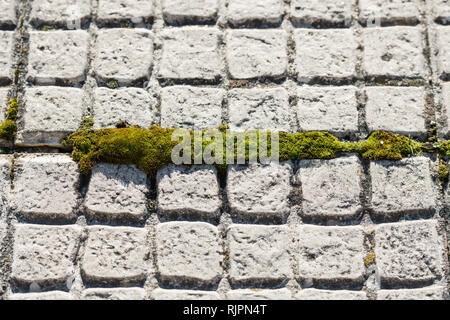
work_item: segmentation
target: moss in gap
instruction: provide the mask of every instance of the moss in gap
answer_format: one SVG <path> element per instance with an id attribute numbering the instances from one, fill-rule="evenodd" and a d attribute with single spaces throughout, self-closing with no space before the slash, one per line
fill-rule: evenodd
<path id="1" fill-rule="evenodd" d="M 18 110 L 18 103 L 16 98 L 14 98 L 10 100 L 10 104 L 6 114 L 6 118 L 0 125 L 0 139 L 10 140 L 10 141 L 14 140 L 17 130 L 17 126 L 16 122 Z"/>
<path id="2" fill-rule="evenodd" d="M 106 86 L 111 89 L 116 89 L 120 86 L 119 85 L 118 81 L 113 79 L 114 80 L 110 80 L 106 82 Z"/>
<path id="3" fill-rule="evenodd" d="M 373 264 L 375 261 L 376 256 L 374 252 L 370 252 L 364 259 L 364 263 L 366 267 L 367 267 Z"/>
<path id="4" fill-rule="evenodd" d="M 42 27 L 42 31 L 48 31 L 55 30 L 55 27 L 50 25 L 47 25 Z"/>
<path id="5" fill-rule="evenodd" d="M 447 164 L 442 160 L 440 160 L 438 174 L 439 172 L 439 178 L 442 185 L 446 185 L 444 184 L 448 181 L 449 175 L 449 168 Z"/>

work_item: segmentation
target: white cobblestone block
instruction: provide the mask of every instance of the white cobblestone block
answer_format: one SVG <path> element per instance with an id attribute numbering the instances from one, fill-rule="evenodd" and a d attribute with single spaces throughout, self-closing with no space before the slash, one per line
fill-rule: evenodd
<path id="1" fill-rule="evenodd" d="M 198 166 L 190 167 L 170 165 L 159 171 L 157 175 L 158 195 L 158 212 L 164 215 L 177 214 L 197 214 L 209 217 L 217 217 L 220 209 L 221 203 L 219 195 L 219 187 L 216 169 L 212 166 Z"/>
<path id="2" fill-rule="evenodd" d="M 284 5 L 282 0 L 252 0 L 248 1 L 236 0 L 230 0 L 228 4 L 228 9 L 227 16 L 230 23 L 234 25 L 240 25 L 248 23 L 256 23 L 277 24 L 281 22 L 284 11 Z"/>
<path id="3" fill-rule="evenodd" d="M 434 211 L 436 207 L 436 196 L 432 180 L 430 174 L 430 159 L 421 156 L 393 162 L 391 161 L 379 161 L 370 163 L 370 169 L 372 185 L 372 208 L 378 214 L 390 214 L 422 212 L 427 212 Z"/>
<path id="4" fill-rule="evenodd" d="M 444 289 L 441 287 L 426 287 L 428 288 L 412 289 L 386 290 L 382 290 L 378 291 L 377 296 L 377 300 L 443 300 Z"/>
<path id="5" fill-rule="evenodd" d="M 284 218 L 290 211 L 289 200 L 289 196 L 292 189 L 290 182 L 292 174 L 292 165 L 289 161 L 281 164 L 273 163 L 265 165 L 259 164 L 252 164 L 245 166 L 234 165 L 229 167 L 227 178 L 227 190 L 228 198 L 232 212 L 243 218 L 268 217 Z"/>
<path id="6" fill-rule="evenodd" d="M 88 51 L 89 35 L 85 30 L 66 31 L 59 30 L 55 31 L 30 31 L 30 46 L 28 60 L 28 80 L 38 83 L 47 84 L 53 84 L 57 81 L 62 81 L 66 83 L 78 83 L 85 80 L 85 75 L 88 65 Z"/>
<path id="7" fill-rule="evenodd" d="M 3 0 L 1 1 L 0 2 L 0 25 L 16 25 L 17 21 L 17 1 L 15 0 Z"/>
<path id="8" fill-rule="evenodd" d="M 450 24 L 450 1 L 448 0 L 432 0 L 433 4 L 432 12 L 435 19 L 445 24 Z"/>
<path id="9" fill-rule="evenodd" d="M 140 288 L 93 288 L 89 289 L 83 290 L 82 297 L 83 300 L 145 300 L 145 293 L 144 289 Z"/>
<path id="10" fill-rule="evenodd" d="M 80 28 L 82 24 L 86 23 L 89 18 L 91 13 L 90 0 L 80 0 L 68 2 L 67 0 L 34 0 L 32 3 L 30 16 L 31 22 L 35 25 L 41 25 L 46 24 L 53 25 L 57 25 L 71 29 Z"/>
<path id="11" fill-rule="evenodd" d="M 442 86 L 442 99 L 444 110 L 446 111 L 447 119 L 447 134 L 450 133 L 450 83 L 443 83 Z"/>
<path id="12" fill-rule="evenodd" d="M 319 26 L 324 25 L 349 26 L 351 22 L 352 12 L 352 1 L 350 0 L 337 1 L 333 0 L 323 0 L 319 1 L 311 0 L 291 0 L 291 11 L 292 21 L 297 24 Z"/>
<path id="13" fill-rule="evenodd" d="M 304 289 L 299 291 L 295 298 L 298 300 L 367 300 L 366 292 L 361 291 L 337 290 L 328 290 L 308 289 Z"/>
<path id="14" fill-rule="evenodd" d="M 5 222 L 1 221 L 0 222 L 0 248 L 2 248 L 4 239 L 6 238 L 7 232 L 7 224 Z M 1 285 L 1 280 L 0 283 Z"/>
<path id="15" fill-rule="evenodd" d="M 147 181 L 147 177 L 145 173 L 134 166 L 122 165 L 100 164 L 94 167 L 86 196 L 85 205 L 88 212 L 93 215 L 111 217 L 111 218 L 134 217 L 140 218 L 147 212 L 146 205 Z"/>
<path id="16" fill-rule="evenodd" d="M 366 110 L 366 121 L 369 131 L 377 131 L 382 130 L 395 132 L 409 136 L 422 136 L 426 134 L 427 130 L 425 126 L 424 112 L 425 104 L 425 91 L 424 87 L 367 87 L 365 90 L 367 95 Z"/>
<path id="17" fill-rule="evenodd" d="M 0 218 L 6 213 L 8 209 L 10 196 L 11 186 L 11 171 L 12 157 L 5 155 L 0 155 L 0 213 Z M 1 242 L 1 235 L 0 237 L 0 244 Z"/>
<path id="18" fill-rule="evenodd" d="M 287 54 L 287 35 L 285 31 L 281 30 L 233 30 L 228 32 L 226 39 L 226 56 L 230 76 L 234 79 L 274 78 L 280 78 L 286 75 L 288 61 Z"/>
<path id="19" fill-rule="evenodd" d="M 0 123 L 4 121 L 6 116 L 7 109 L 9 108 L 10 103 L 8 97 L 9 92 L 9 88 L 5 88 L 0 88 Z"/>
<path id="20" fill-rule="evenodd" d="M 357 99 L 356 95 L 357 89 L 353 86 L 327 87 L 321 87 L 303 86 L 298 88 L 297 93 L 298 100 L 297 107 L 297 116 L 299 123 L 300 131 L 312 131 L 317 130 L 326 131 L 338 135 L 347 135 L 358 131 L 358 118 Z"/>
<path id="21" fill-rule="evenodd" d="M 152 299 L 157 300 L 220 300 L 220 297 L 218 293 L 213 291 L 189 290 L 174 290 L 172 289 L 170 290 L 158 288 L 152 292 Z"/>
<path id="22" fill-rule="evenodd" d="M 191 0 L 187 1 L 183 0 L 162 0 L 162 7 L 164 19 L 169 23 L 200 22 L 210 22 L 214 21 L 217 17 L 217 15 L 219 4 L 218 0 Z"/>
<path id="23" fill-rule="evenodd" d="M 296 47 L 296 57 L 295 62 L 297 75 L 299 81 L 307 81 L 320 78 L 327 79 L 348 79 L 356 76 L 356 53 L 357 43 L 351 30 L 345 29 L 326 29 L 322 30 L 306 29 L 295 29 L 294 36 Z"/>
<path id="24" fill-rule="evenodd" d="M 3 81 L 11 80 L 12 74 L 12 70 L 14 42 L 14 35 L 12 31 L 0 31 L 0 80 Z"/>
<path id="25" fill-rule="evenodd" d="M 42 287 L 49 285 L 62 285 L 66 284 L 67 280 L 74 275 L 75 270 L 74 261 L 78 250 L 81 230 L 78 226 L 49 226 L 20 224 L 15 226 L 12 271 L 11 278 L 15 281 L 23 285 L 29 285 L 34 284 Z"/>
<path id="26" fill-rule="evenodd" d="M 287 91 L 283 88 L 265 89 L 256 89 L 234 89 L 229 91 L 228 96 L 228 109 L 230 130 L 235 131 L 258 130 L 278 131 L 291 132 L 291 124 L 292 120 L 291 113 L 289 109 L 289 100 Z"/>
<path id="27" fill-rule="evenodd" d="M 420 5 L 418 0 L 393 0 L 389 1 L 381 0 L 362 0 L 359 2 L 360 10 L 360 21 L 364 24 L 372 24 L 378 21 L 381 23 L 414 23 L 418 22 L 420 14 L 419 7 Z"/>
<path id="28" fill-rule="evenodd" d="M 125 121 L 132 125 L 137 125 L 143 128 L 147 128 L 156 123 L 156 100 L 146 90 L 138 88 L 128 88 L 112 89 L 101 87 L 95 89 L 94 122 L 94 129 L 107 128 L 114 127 L 120 121 Z"/>
<path id="29" fill-rule="evenodd" d="M 198 284 L 214 284 L 218 282 L 222 273 L 222 269 L 221 265 L 222 259 L 221 254 L 222 250 L 218 242 L 218 229 L 212 225 L 201 222 L 169 222 L 158 225 L 156 235 L 157 257 L 157 267 L 159 276 L 162 281 L 166 281 L 172 284 L 179 282 L 194 282 Z"/>
<path id="30" fill-rule="evenodd" d="M 213 81 L 219 78 L 222 67 L 222 62 L 219 53 L 219 32 L 216 28 L 194 27 L 184 27 L 164 30 L 162 33 L 163 42 L 161 63 L 158 75 L 162 79 L 187 80 L 204 80 Z"/>
<path id="31" fill-rule="evenodd" d="M 50 292 L 32 293 L 19 293 L 11 294 L 8 298 L 8 300 L 29 300 L 33 301 L 44 300 L 73 300 L 73 298 L 71 294 L 67 292 L 61 291 L 48 291 Z"/>
<path id="32" fill-rule="evenodd" d="M 109 283 L 112 282 L 124 282 L 141 281 L 145 279 L 146 273 L 146 265 L 145 261 L 146 251 L 146 230 L 141 228 L 119 227 L 93 226 L 88 228 L 88 236 L 81 268 L 82 274 L 88 281 Z"/>
<path id="33" fill-rule="evenodd" d="M 363 245 L 364 237 L 363 230 L 359 227 L 331 227 L 304 225 L 298 228 L 299 247 L 298 262 L 298 273 L 301 279 L 321 283 L 336 283 L 343 282 L 347 284 L 358 284 L 362 283 L 365 270 L 364 263 L 364 250 Z"/>
<path id="34" fill-rule="evenodd" d="M 364 53 L 363 64 L 364 68 L 368 76 L 405 77 L 423 77 L 425 74 L 425 60 L 423 54 L 423 48 L 421 30 L 417 27 L 409 27 L 399 26 L 397 27 L 375 28 L 366 28 L 363 32 Z"/>
<path id="35" fill-rule="evenodd" d="M 211 129 L 216 129 L 222 124 L 221 117 L 221 111 L 224 94 L 224 90 L 213 88 L 201 88 L 190 86 L 170 86 L 162 89 L 161 96 L 161 127 L 166 128 L 177 128 L 194 130 Z"/>
<path id="36" fill-rule="evenodd" d="M 232 225 L 228 232 L 230 263 L 230 278 L 232 283 L 265 282 L 281 282 L 289 278 L 292 274 L 290 262 L 290 252 L 287 245 L 291 242 L 289 238 L 287 227 L 283 226 L 236 225 Z"/>
<path id="37" fill-rule="evenodd" d="M 102 81 L 106 81 L 110 79 L 115 79 L 120 83 L 129 84 L 149 78 L 150 68 L 152 64 L 153 46 L 153 40 L 150 32 L 143 29 L 130 29 L 118 28 L 116 29 L 103 29 L 98 32 L 95 57 L 93 64 L 93 68 L 98 78 Z"/>
<path id="38" fill-rule="evenodd" d="M 229 300 L 292 300 L 292 296 L 290 291 L 286 287 L 281 289 L 275 289 L 271 290 L 267 289 L 242 289 L 232 290 L 226 293 L 226 299 Z"/>
<path id="39" fill-rule="evenodd" d="M 97 20 L 102 23 L 117 23 L 123 21 L 130 21 L 134 23 L 140 23 L 145 22 L 150 20 L 153 15 L 153 0 L 99 0 L 98 7 Z"/>
<path id="40" fill-rule="evenodd" d="M 71 219 L 75 217 L 75 212 L 78 206 L 78 198 L 77 187 L 79 179 L 79 174 L 77 170 L 77 166 L 68 155 L 48 154 L 41 155 L 22 155 L 15 160 L 14 189 L 13 195 L 15 208 L 17 213 L 23 215 L 31 217 L 40 216 L 48 218 L 56 218 Z"/>
<path id="41" fill-rule="evenodd" d="M 445 78 L 450 76 L 450 50 L 448 45 L 450 42 L 450 26 L 446 26 L 444 27 L 438 27 L 435 29 L 436 35 L 436 44 L 438 48 L 437 61 L 438 67 L 437 65 L 438 71 L 440 76 Z"/>
<path id="42" fill-rule="evenodd" d="M 405 222 L 377 225 L 375 232 L 375 251 L 377 267 L 378 268 L 382 286 L 393 284 L 405 284 L 430 282 L 441 275 L 441 257 L 443 248 L 439 240 L 437 230 L 437 221 L 426 221 L 420 220 L 418 221 Z"/>

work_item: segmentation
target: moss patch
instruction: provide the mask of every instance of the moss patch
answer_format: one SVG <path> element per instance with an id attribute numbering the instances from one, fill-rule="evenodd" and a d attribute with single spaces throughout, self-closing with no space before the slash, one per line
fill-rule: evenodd
<path id="1" fill-rule="evenodd" d="M 6 118 L 0 125 L 0 139 L 3 139 L 11 141 L 13 141 L 17 131 L 17 126 L 16 122 L 18 110 L 18 104 L 17 99 L 14 98 L 10 100 L 10 104 L 6 114 Z"/>
<path id="2" fill-rule="evenodd" d="M 375 261 L 376 256 L 374 252 L 370 252 L 364 259 L 364 263 L 366 267 L 367 267 L 373 264 Z"/>

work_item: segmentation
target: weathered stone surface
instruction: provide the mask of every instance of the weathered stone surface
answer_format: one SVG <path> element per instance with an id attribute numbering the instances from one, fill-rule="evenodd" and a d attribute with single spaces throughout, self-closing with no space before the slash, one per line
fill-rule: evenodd
<path id="1" fill-rule="evenodd" d="M 93 68 L 99 80 L 106 81 L 109 79 L 114 79 L 121 83 L 128 84 L 145 79 L 149 77 L 150 68 L 152 64 L 153 44 L 151 33 L 143 29 L 103 29 L 98 32 L 95 57 L 93 64 Z"/>
<path id="2" fill-rule="evenodd" d="M 83 300 L 145 300 L 145 293 L 144 289 L 140 288 L 93 288 L 91 289 L 87 289 L 83 291 L 82 296 Z"/>
<path id="3" fill-rule="evenodd" d="M 442 86 L 442 100 L 444 109 L 443 109 L 447 116 L 447 134 L 450 133 L 450 83 L 443 83 Z"/>
<path id="4" fill-rule="evenodd" d="M 439 75 L 442 77 L 450 77 L 450 51 L 448 47 L 450 40 L 450 35 L 449 31 L 450 29 L 449 25 L 444 27 L 438 27 L 435 29 L 436 37 L 435 41 L 438 48 L 437 61 L 438 67 L 437 65 Z"/>
<path id="5" fill-rule="evenodd" d="M 362 0 L 359 2 L 360 10 L 360 21 L 365 24 L 374 24 L 377 20 L 381 23 L 399 23 L 403 24 L 408 23 L 417 23 L 420 15 L 419 6 L 419 1 L 415 0 L 393 0 L 389 1 L 379 0 Z"/>
<path id="6" fill-rule="evenodd" d="M 224 90 L 212 88 L 201 88 L 190 86 L 170 86 L 162 89 L 161 96 L 161 127 L 166 128 L 176 128 L 196 130 L 209 129 L 216 129 L 222 124 L 221 117 L 222 102 L 224 95 Z"/>
<path id="7" fill-rule="evenodd" d="M 153 15 L 153 0 L 99 0 L 98 7 L 97 20 L 102 23 L 117 23 L 123 21 L 130 21 L 134 23 L 140 23 L 148 21 Z"/>
<path id="8" fill-rule="evenodd" d="M 357 43 L 352 31 L 347 29 L 325 29 L 321 30 L 307 29 L 297 29 L 293 32 L 296 45 L 296 58 L 295 62 L 297 75 L 299 81 L 307 81 L 320 78 L 328 80 L 329 79 L 348 79 L 356 76 L 356 53 Z"/>
<path id="9" fill-rule="evenodd" d="M 164 215 L 179 214 L 195 214 L 210 217 L 216 217 L 220 211 L 221 202 L 219 195 L 219 186 L 217 178 L 217 170 L 212 166 L 182 166 L 168 165 L 157 173 L 158 197 L 158 212 Z"/>
<path id="10" fill-rule="evenodd" d="M 375 28 L 366 28 L 363 32 L 364 53 L 363 64 L 365 70 L 368 76 L 405 77 L 423 77 L 425 74 L 425 59 L 423 55 L 423 48 L 421 30 L 419 27 L 411 27 L 399 26 L 397 27 Z"/>
<path id="11" fill-rule="evenodd" d="M 10 103 L 8 98 L 9 88 L 0 88 L 0 123 L 4 121 L 6 116 L 6 113 Z"/>
<path id="12" fill-rule="evenodd" d="M 290 211 L 288 198 L 292 189 L 290 183 L 290 179 L 292 175 L 292 165 L 290 162 L 280 163 L 271 163 L 266 165 L 258 164 L 251 164 L 248 166 L 243 166 L 235 165 L 229 166 L 227 178 L 227 188 L 228 200 L 233 213 L 243 218 L 268 217 L 284 218 Z"/>
<path id="13" fill-rule="evenodd" d="M 78 83 L 85 80 L 85 75 L 88 65 L 88 49 L 89 35 L 85 30 L 66 31 L 59 30 L 55 31 L 30 31 L 30 46 L 28 60 L 28 80 L 36 83 L 47 84 L 53 84 L 57 81 L 62 81 L 68 83 Z"/>
<path id="14" fill-rule="evenodd" d="M 14 190 L 13 196 L 15 209 L 18 214 L 27 216 L 32 218 L 39 216 L 47 218 L 54 218 L 71 219 L 75 217 L 75 212 L 78 205 L 78 198 L 77 187 L 79 176 L 76 163 L 67 155 L 49 154 L 41 155 L 22 155 L 15 159 Z"/>
<path id="15" fill-rule="evenodd" d="M 285 288 L 280 289 L 276 289 L 272 290 L 264 289 L 242 289 L 232 290 L 226 293 L 226 299 L 229 300 L 291 300 L 292 298 L 291 292 Z"/>
<path id="16" fill-rule="evenodd" d="M 121 121 L 125 121 L 132 125 L 138 125 L 143 128 L 147 128 L 156 123 L 156 100 L 146 90 L 138 88 L 129 88 L 111 89 L 102 87 L 95 89 L 94 122 L 94 129 L 114 127 L 117 122 Z"/>
<path id="17" fill-rule="evenodd" d="M 284 5 L 282 0 L 262 0 L 250 1 L 230 0 L 228 3 L 228 9 L 227 16 L 230 23 L 234 25 L 240 25 L 248 23 L 256 23 L 254 22 L 269 24 L 277 24 L 281 22 L 284 11 Z"/>
<path id="18" fill-rule="evenodd" d="M 11 278 L 16 282 L 22 285 L 27 285 L 36 284 L 42 287 L 49 285 L 64 285 L 69 277 L 74 274 L 74 261 L 78 250 L 80 234 L 81 229 L 76 226 L 45 226 L 39 225 L 17 224 L 15 228 L 12 270 Z"/>
<path id="19" fill-rule="evenodd" d="M 54 25 L 59 25 L 71 29 L 80 28 L 82 24 L 86 23 L 89 18 L 91 13 L 90 0 L 78 0 L 74 2 L 70 2 L 66 0 L 34 0 L 32 3 L 30 17 L 32 23 L 36 25 L 41 25 L 45 24 Z"/>
<path id="20" fill-rule="evenodd" d="M 21 144 L 29 145 L 35 144 L 58 145 L 68 134 L 77 130 L 82 120 L 84 110 L 83 97 L 83 90 L 76 88 L 49 86 L 43 86 L 41 87 L 27 87 L 25 94 L 25 104 L 26 106 L 23 118 L 23 127 L 19 129 L 17 140 Z"/>
<path id="21" fill-rule="evenodd" d="M 366 292 L 360 291 L 338 290 L 326 290 L 308 289 L 304 289 L 299 291 L 299 293 L 294 297 L 298 300 L 367 300 Z"/>
<path id="22" fill-rule="evenodd" d="M 226 40 L 226 57 L 228 64 L 228 71 L 232 79 L 276 78 L 280 78 L 286 75 L 288 59 L 287 56 L 287 35 L 285 31 L 281 30 L 232 30 L 227 33 Z"/>
<path id="23" fill-rule="evenodd" d="M 146 213 L 146 209 L 147 177 L 145 173 L 134 166 L 103 164 L 99 164 L 93 168 L 85 203 L 87 211 L 91 214 L 99 216 L 105 216 L 109 218 L 132 217 L 140 217 Z"/>
<path id="24" fill-rule="evenodd" d="M 350 0 L 337 1 L 333 0 L 323 0 L 319 1 L 311 0 L 291 0 L 291 13 L 292 21 L 297 24 L 318 26 L 325 25 L 330 25 L 349 26 L 351 22 L 352 10 L 352 1 Z"/>
<path id="25" fill-rule="evenodd" d="M 192 0 L 188 1 L 180 0 L 162 0 L 162 7 L 164 19 L 169 23 L 199 22 L 211 22 L 215 20 L 217 16 L 218 8 L 218 0 Z"/>
<path id="26" fill-rule="evenodd" d="M 172 284 L 182 282 L 193 282 L 197 284 L 214 284 L 218 282 L 222 273 L 221 263 L 222 259 L 220 253 L 222 250 L 218 242 L 218 229 L 212 225 L 201 222 L 169 222 L 158 225 L 156 235 L 157 257 L 157 267 L 159 276 L 161 280 Z"/>
<path id="27" fill-rule="evenodd" d="M 448 0 L 432 0 L 433 4 L 432 11 L 432 13 L 435 19 L 440 22 L 446 24 L 450 24 L 450 1 Z"/>
<path id="28" fill-rule="evenodd" d="M 61 291 L 48 291 L 50 292 L 34 293 L 19 293 L 11 294 L 8 298 L 8 300 L 73 300 L 73 298 L 71 294 L 67 292 Z"/>
<path id="29" fill-rule="evenodd" d="M 341 136 L 357 132 L 358 130 L 358 114 L 356 92 L 356 87 L 352 86 L 328 87 L 321 87 L 303 86 L 298 88 L 297 93 L 298 100 L 297 107 L 297 116 L 299 123 L 300 131 L 307 131 L 322 130 Z"/>
<path id="30" fill-rule="evenodd" d="M 436 196 L 432 180 L 430 174 L 430 160 L 425 157 L 421 156 L 397 161 L 378 161 L 370 163 L 370 170 L 372 185 L 372 208 L 378 214 L 387 214 L 410 213 L 430 211 L 434 211 L 436 206 Z"/>
<path id="31" fill-rule="evenodd" d="M 438 237 L 437 230 L 437 222 L 433 220 L 425 221 L 416 221 L 386 224 L 378 225 L 375 230 L 375 251 L 377 268 L 378 268 L 382 286 L 393 284 L 405 284 L 430 282 L 441 275 L 441 257 L 443 249 Z"/>
<path id="32" fill-rule="evenodd" d="M 288 247 L 290 241 L 287 227 L 283 226 L 236 225 L 232 225 L 228 232 L 230 262 L 230 278 L 233 283 L 258 282 L 281 282 L 289 278 L 292 274 L 290 262 L 290 251 Z"/>
<path id="33" fill-rule="evenodd" d="M 17 1 L 15 0 L 4 0 L 0 1 L 0 25 L 7 25 L 13 26 L 11 25 L 16 25 L 17 21 Z"/>
<path id="34" fill-rule="evenodd" d="M 382 290 L 378 291 L 377 296 L 377 300 L 443 300 L 444 289 L 441 287 L 426 287 L 428 288 L 412 289 L 386 290 Z"/>
<path id="35" fill-rule="evenodd" d="M 212 291 L 190 290 L 170 290 L 158 288 L 152 292 L 152 299 L 157 300 L 220 300 L 220 296 L 216 292 Z"/>
<path id="36" fill-rule="evenodd" d="M 5 222 L 1 221 L 0 222 L 0 248 L 2 247 L 4 239 L 6 238 L 7 232 L 7 224 Z M 0 282 L 1 284 L 1 280 Z"/>
<path id="37" fill-rule="evenodd" d="M 8 209 L 10 196 L 11 186 L 11 176 L 10 178 L 11 170 L 11 164 L 12 157 L 5 155 L 0 155 L 0 213 L 0 218 L 6 213 Z M 1 241 L 1 235 L 0 237 L 0 243 Z"/>
<path id="38" fill-rule="evenodd" d="M 298 228 L 299 249 L 298 260 L 298 274 L 301 279 L 306 280 L 310 280 L 320 283 L 338 283 L 343 282 L 347 284 L 358 284 L 362 283 L 365 269 L 363 260 L 364 256 L 363 242 L 364 238 L 363 230 L 359 227 L 331 227 L 304 225 Z"/>
<path id="39" fill-rule="evenodd" d="M 367 95 L 366 110 L 366 121 L 369 131 L 377 131 L 382 130 L 395 132 L 410 136 L 424 136 L 427 131 L 425 124 L 424 114 L 425 102 L 425 91 L 424 87 L 367 87 L 365 90 Z"/>
<path id="40" fill-rule="evenodd" d="M 7 81 L 12 79 L 12 70 L 14 42 L 14 35 L 12 31 L 0 31 L 0 81 Z"/>
<path id="41" fill-rule="evenodd" d="M 93 226 L 88 228 L 88 237 L 85 249 L 85 252 L 81 266 L 81 270 L 83 275 L 88 281 L 109 283 L 114 282 L 122 282 L 141 281 L 145 279 L 146 273 L 146 268 L 145 257 L 147 253 L 146 246 L 146 230 L 141 228 L 119 227 Z"/>
<path id="42" fill-rule="evenodd" d="M 162 32 L 162 38 L 163 42 L 162 51 L 162 56 L 158 74 L 160 78 L 179 80 L 206 80 L 210 81 L 219 79 L 222 63 L 219 53 L 218 45 L 219 43 L 219 32 L 216 28 L 193 27 L 185 27 L 181 28 L 167 29 Z"/>
<path id="43" fill-rule="evenodd" d="M 282 88 L 266 89 L 234 89 L 229 91 L 228 96 L 228 109 L 230 130 L 235 131 L 256 130 L 279 131 L 292 132 L 291 125 L 292 120 L 290 115 L 288 94 L 286 90 Z"/>

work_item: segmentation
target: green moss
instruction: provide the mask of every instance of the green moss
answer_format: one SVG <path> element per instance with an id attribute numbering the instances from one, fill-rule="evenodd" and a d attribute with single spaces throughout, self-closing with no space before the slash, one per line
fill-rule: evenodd
<path id="1" fill-rule="evenodd" d="M 48 31 L 55 30 L 55 27 L 54 26 L 46 25 L 47 26 L 43 26 L 41 30 L 44 31 Z"/>
<path id="2" fill-rule="evenodd" d="M 106 82 L 106 86 L 111 89 L 117 89 L 119 86 L 119 84 L 117 80 L 110 80 Z"/>
<path id="3" fill-rule="evenodd" d="M 448 181 L 449 175 L 449 168 L 447 164 L 444 161 L 440 160 L 439 169 L 438 174 L 439 172 L 439 178 L 442 185 L 443 185 Z"/>
<path id="4" fill-rule="evenodd" d="M 370 252 L 364 259 L 364 263 L 366 267 L 368 267 L 374 263 L 375 261 L 376 256 L 374 252 Z"/>
<path id="5" fill-rule="evenodd" d="M 17 130 L 17 126 L 16 122 L 18 110 L 18 103 L 17 99 L 14 98 L 10 100 L 10 104 L 6 114 L 6 118 L 0 125 L 0 139 L 10 140 L 10 141 L 14 140 Z"/>

